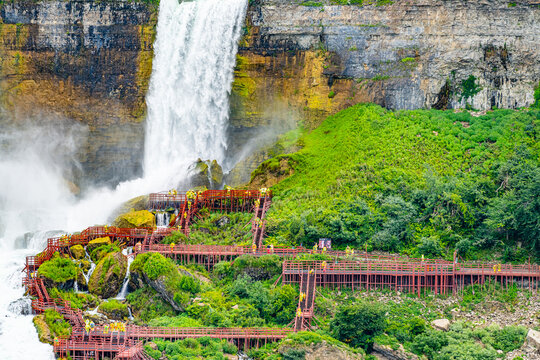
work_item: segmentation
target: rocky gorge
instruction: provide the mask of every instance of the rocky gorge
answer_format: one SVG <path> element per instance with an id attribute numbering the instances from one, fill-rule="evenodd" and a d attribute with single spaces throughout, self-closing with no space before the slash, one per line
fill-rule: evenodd
<path id="1" fill-rule="evenodd" d="M 261 145 L 270 146 L 278 134 L 302 125 L 308 129 L 316 127 L 326 116 L 359 102 L 373 102 L 392 109 L 436 108 L 440 109 L 469 107 L 482 110 L 494 108 L 520 108 L 534 103 L 533 91 L 540 78 L 540 54 L 536 48 L 540 29 L 540 11 L 538 2 L 489 0 L 477 1 L 454 0 L 352 1 L 306 1 L 256 0 L 250 2 L 239 50 L 231 98 L 228 157 L 231 161 L 223 168 L 230 169 L 241 159 L 234 175 L 225 181 L 234 185 L 247 182 L 251 171 L 268 156 L 268 151 L 260 151 Z M 69 179 L 84 186 L 86 181 L 113 185 L 121 180 L 138 175 L 141 171 L 146 94 L 152 69 L 153 45 L 158 5 L 142 2 L 108 1 L 16 1 L 2 3 L 1 10 L 0 78 L 2 118 L 0 127 L 30 119 L 45 122 L 52 118 L 68 123 L 82 123 L 88 130 L 88 136 L 81 142 L 77 156 L 85 175 Z"/>

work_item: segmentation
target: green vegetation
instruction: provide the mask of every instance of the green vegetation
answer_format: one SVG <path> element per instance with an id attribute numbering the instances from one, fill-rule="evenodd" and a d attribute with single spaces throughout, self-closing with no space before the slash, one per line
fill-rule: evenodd
<path id="1" fill-rule="evenodd" d="M 533 105 L 533 107 L 538 108 L 540 108 L 540 81 L 539 84 L 535 87 L 534 92 L 534 97 L 535 101 Z"/>
<path id="2" fill-rule="evenodd" d="M 62 315 L 54 310 L 49 309 L 44 311 L 44 318 L 52 336 L 59 337 L 70 337 L 72 330 L 72 328 L 68 321 L 64 319 Z"/>
<path id="3" fill-rule="evenodd" d="M 40 266 L 38 270 L 38 274 L 56 283 L 63 283 L 67 281 L 76 279 L 78 272 L 78 268 L 74 262 L 70 259 L 61 256 L 56 252 L 52 259 L 46 261 Z"/>
<path id="4" fill-rule="evenodd" d="M 223 354 L 236 354 L 238 350 L 235 345 L 223 340 L 214 339 L 206 337 L 195 339 L 187 339 L 174 341 L 174 342 L 157 339 L 153 341 L 153 346 L 147 344 L 144 349 L 148 355 L 157 360 L 165 358 L 168 359 L 200 359 L 200 358 L 216 360 L 227 359 Z"/>
<path id="5" fill-rule="evenodd" d="M 120 247 L 116 244 L 104 244 L 104 245 L 97 246 L 99 247 L 93 249 L 90 253 L 90 257 L 92 261 L 96 263 L 100 261 L 103 257 L 109 253 L 113 252 L 117 252 L 121 251 Z"/>
<path id="6" fill-rule="evenodd" d="M 130 293 L 126 297 L 126 301 L 129 303 L 137 323 L 144 324 L 149 322 L 153 319 L 161 317 L 165 317 L 167 318 L 176 316 L 176 312 L 169 303 L 163 300 L 157 292 L 149 286 L 146 286 Z"/>
<path id="7" fill-rule="evenodd" d="M 129 313 L 127 305 L 115 299 L 111 299 L 102 303 L 99 307 L 98 311 L 104 314 L 109 318 L 119 320 L 128 319 Z"/>
<path id="8" fill-rule="evenodd" d="M 476 77 L 472 75 L 470 75 L 467 79 L 462 81 L 461 84 L 461 95 L 460 100 L 465 99 L 466 101 L 470 98 L 474 97 L 477 93 L 481 91 L 483 89 L 477 84 L 476 83 Z"/>
<path id="9" fill-rule="evenodd" d="M 308 7 L 322 7 L 323 5 L 323 3 L 322 2 L 310 1 L 305 1 L 301 3 L 300 4 L 300 5 Z"/>
<path id="10" fill-rule="evenodd" d="M 84 293 L 76 293 L 72 291 L 66 291 L 60 290 L 56 288 L 49 288 L 48 291 L 49 295 L 53 298 L 57 298 L 61 299 L 65 301 L 69 301 L 71 307 L 75 309 L 79 309 L 83 310 L 95 308 L 98 304 L 98 298 L 92 294 Z"/>
<path id="11" fill-rule="evenodd" d="M 333 330 L 334 337 L 355 347 L 361 347 L 366 350 L 370 351 L 372 347 L 374 337 L 382 333 L 385 327 L 385 322 L 384 311 L 382 307 L 374 303 L 361 302 L 351 305 L 347 305 L 340 308 L 332 321 L 330 326 Z"/>
<path id="12" fill-rule="evenodd" d="M 374 249 L 408 254 L 450 257 L 455 248 L 465 258 L 505 256 L 504 261 L 521 261 L 525 253 L 518 248 L 518 243 L 535 255 L 540 255 L 539 199 L 540 183 L 539 152 L 540 148 L 536 130 L 540 114 L 538 110 L 498 110 L 475 118 L 467 112 L 424 110 L 392 112 L 375 105 L 356 105 L 328 118 L 321 126 L 298 140 L 306 146 L 299 152 L 287 155 L 294 169 L 294 174 L 274 186 L 273 205 L 268 214 L 269 241 L 276 244 L 303 245 L 310 246 L 320 238 L 330 237 L 337 247 L 348 245 L 370 250 Z"/>

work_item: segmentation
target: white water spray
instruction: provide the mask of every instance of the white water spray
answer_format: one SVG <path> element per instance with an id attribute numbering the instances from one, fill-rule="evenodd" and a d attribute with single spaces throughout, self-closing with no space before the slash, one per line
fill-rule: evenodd
<path id="1" fill-rule="evenodd" d="M 2 359 L 13 360 L 18 359 L 53 360 L 52 347 L 39 342 L 30 316 L 16 313 L 27 306 L 28 300 L 18 301 L 23 295 L 22 279 L 25 256 L 36 254 L 45 247 L 47 238 L 58 234 L 46 233 L 44 229 L 61 229 L 67 232 L 80 231 L 88 226 L 105 223 L 110 213 L 123 202 L 138 195 L 173 187 L 186 177 L 188 167 L 198 158 L 224 160 L 225 130 L 228 117 L 228 97 L 231 87 L 237 44 L 247 4 L 247 0 L 200 0 L 178 4 L 177 0 L 161 0 L 151 86 L 147 99 L 148 110 L 143 178 L 121 183 L 114 189 L 95 189 L 86 193 L 80 201 L 69 192 L 64 179 L 63 162 L 46 155 L 55 152 L 66 153 L 68 157 L 75 153 L 75 145 L 82 142 L 78 135 L 60 131 L 56 134 L 51 134 L 37 126 L 37 134 L 21 136 L 20 146 L 7 152 L 3 147 L 0 154 L 0 250 L 0 352 Z M 27 241 L 20 250 L 16 248 L 17 240 L 26 234 Z M 13 132 L 4 132 L 6 137 L 13 138 Z M 47 146 L 35 139 L 43 139 Z"/>
<path id="2" fill-rule="evenodd" d="M 148 119 L 146 133 L 144 171 L 147 176 L 155 175 L 184 179 L 189 166 L 199 158 L 217 160 L 220 164 L 224 160 L 226 145 L 226 129 L 229 111 L 229 95 L 231 90 L 237 45 L 247 5 L 246 0 L 203 0 L 187 2 L 178 2 L 178 0 L 161 0 L 156 42 L 154 46 L 155 54 L 152 77 L 147 101 L 148 107 Z"/>

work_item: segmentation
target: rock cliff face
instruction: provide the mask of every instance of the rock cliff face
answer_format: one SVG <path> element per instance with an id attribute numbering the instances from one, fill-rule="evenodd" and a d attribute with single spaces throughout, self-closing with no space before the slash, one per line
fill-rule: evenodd
<path id="1" fill-rule="evenodd" d="M 451 108 L 469 106 L 479 109 L 524 107 L 533 103 L 533 90 L 540 78 L 540 52 L 537 45 L 540 32 L 540 5 L 539 1 L 459 0 L 431 0 L 363 1 L 364 5 L 335 5 L 347 0 L 314 1 L 256 0 L 249 10 L 245 52 L 263 57 L 251 56 L 250 68 L 265 66 L 264 70 L 273 69 L 278 86 L 296 80 L 297 84 L 290 93 L 280 87 L 281 96 L 294 100 L 307 92 L 317 92 L 316 88 L 321 87 L 333 97 L 324 101 L 310 101 L 310 97 L 302 98 L 306 105 L 327 112 L 343 105 L 329 105 L 335 102 L 346 104 L 347 100 L 369 100 L 390 108 L 407 109 L 426 107 Z M 298 78 L 300 70 L 308 79 Z"/>
<path id="2" fill-rule="evenodd" d="M 535 0 L 477 0 L 324 0 L 320 1 L 280 0 L 251 0 L 241 41 L 231 99 L 229 163 L 223 164 L 226 171 L 240 159 L 244 159 L 225 182 L 235 185 L 249 180 L 249 173 L 268 156 L 268 151 L 251 152 L 273 143 L 277 134 L 295 128 L 301 120 L 307 129 L 315 127 L 327 116 L 355 103 L 369 101 L 394 109 L 472 107 L 478 109 L 523 107 L 533 103 L 533 90 L 540 80 L 540 52 L 537 45 L 540 32 L 540 3 Z M 157 11 L 156 6 L 136 1 L 23 1 L 1 3 L 0 48 L 0 126 L 30 118 L 55 117 L 88 125 L 89 135 L 81 145 L 79 156 L 84 172 L 92 182 L 114 182 L 140 173 L 144 132 L 145 98 L 150 76 Z"/>
<path id="3" fill-rule="evenodd" d="M 0 126 L 23 122 L 28 119 L 59 118 L 67 122 L 80 122 L 88 127 L 88 136 L 80 146 L 79 159 L 85 172 L 93 181 L 114 183 L 120 179 L 139 174 L 144 131 L 143 124 L 145 109 L 144 99 L 151 71 L 152 49 L 157 10 L 152 6 L 135 2 L 67 1 L 17 1 L 1 3 L 0 11 L 2 22 L 0 26 L 0 103 L 3 111 Z"/>

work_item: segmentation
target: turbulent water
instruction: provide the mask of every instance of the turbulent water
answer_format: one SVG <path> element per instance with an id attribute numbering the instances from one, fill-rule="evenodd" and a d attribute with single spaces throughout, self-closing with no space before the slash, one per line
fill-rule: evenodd
<path id="1" fill-rule="evenodd" d="M 67 168 L 73 165 L 72 159 L 85 134 L 76 127 L 71 131 L 42 126 L 45 121 L 23 133 L 4 129 L 0 138 L 0 297 L 0 358 L 9 360 L 22 359 L 53 359 L 52 348 L 39 342 L 29 314 L 29 300 L 22 298 L 24 290 L 21 284 L 25 256 L 37 253 L 45 247 L 47 238 L 65 232 L 79 231 L 88 226 L 105 223 L 110 213 L 125 200 L 140 194 L 167 189 L 185 178 L 189 166 L 198 158 L 224 160 L 225 134 L 229 109 L 228 98 L 231 87 L 237 44 L 247 4 L 246 0 L 202 0 L 180 3 L 176 0 L 161 0 L 151 84 L 147 98 L 148 112 L 145 147 L 144 174 L 142 178 L 119 184 L 116 189 L 93 189 L 77 199 L 71 194 L 64 180 Z"/>

